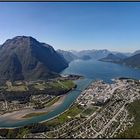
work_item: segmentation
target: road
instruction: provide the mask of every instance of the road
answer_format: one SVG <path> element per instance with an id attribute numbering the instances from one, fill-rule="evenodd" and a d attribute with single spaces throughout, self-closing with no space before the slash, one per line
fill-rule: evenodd
<path id="1" fill-rule="evenodd" d="M 128 115 L 126 111 L 124 112 L 126 113 L 125 116 L 119 125 L 116 129 L 112 134 L 111 137 L 115 136 L 114 135 L 120 127 L 125 120 L 126 120 L 127 116 Z"/>
<path id="2" fill-rule="evenodd" d="M 97 133 L 96 131 L 95 131 L 93 127 L 90 128 L 92 128 L 94 132 L 96 132 L 95 139 L 101 132 L 102 134 L 105 130 L 112 122 L 120 112 L 123 108 L 124 107 L 122 107 L 115 116 L 111 119 L 107 125 L 104 125 L 106 126 L 102 129 L 103 130 Z M 81 126 L 85 124 L 83 123 L 85 123 L 91 119 L 99 110 L 101 108 L 98 109 L 90 116 L 84 121 L 79 125 L 75 126 L 77 127 L 72 128 L 72 130 L 75 130 L 79 127 L 83 127 Z M 116 87 L 111 90 L 110 92 L 112 95 L 115 91 L 116 90 L 122 87 L 122 85 L 120 85 Z M 66 124 L 65 125 L 58 129 L 53 131 L 48 131 L 51 132 L 56 132 L 57 130 L 57 132 L 61 131 L 61 129 L 68 125 L 70 122 Z M 68 133 L 63 133 L 60 137 L 64 136 Z M 80 136 L 85 132 L 83 132 L 78 135 L 79 136 Z"/>
<path id="3" fill-rule="evenodd" d="M 103 133 L 105 133 L 103 132 L 107 129 L 105 128 L 108 128 L 110 124 L 114 121 L 115 121 L 115 118 L 119 115 L 122 110 L 124 110 L 124 107 L 126 103 L 121 107 L 121 108 L 113 117 L 103 128 L 104 129 L 99 130 L 101 131 L 97 133 L 93 138 L 97 138 L 98 136 L 99 135 Z"/>

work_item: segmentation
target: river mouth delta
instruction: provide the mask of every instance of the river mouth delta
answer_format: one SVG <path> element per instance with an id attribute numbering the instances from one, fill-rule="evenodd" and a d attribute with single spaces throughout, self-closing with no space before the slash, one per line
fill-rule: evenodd
<path id="1" fill-rule="evenodd" d="M 123 121 L 133 122 L 133 120 L 133 118 L 129 118 L 128 111 L 124 109 L 127 104 L 131 101 L 128 96 L 124 96 L 124 92 L 126 92 L 126 86 L 129 90 L 130 87 L 136 87 L 137 90 L 132 92 L 132 100 L 139 99 L 138 91 L 139 93 L 139 88 L 140 70 L 127 67 L 116 64 L 97 61 L 91 60 L 86 61 L 80 60 L 76 60 L 71 62 L 69 67 L 64 70 L 61 74 L 65 76 L 71 75 L 79 75 L 83 76 L 75 79 L 70 80 L 74 80 L 74 84 L 69 81 L 66 85 L 70 85 L 70 88 L 65 91 L 68 94 L 61 94 L 56 97 L 51 95 L 43 95 L 45 96 L 34 95 L 32 98 L 35 106 L 31 108 L 28 108 L 29 104 L 23 103 L 24 109 L 20 110 L 20 106 L 15 109 L 15 111 L 1 113 L 0 120 L 0 125 L 1 129 L 17 128 L 29 126 L 33 124 L 38 123 L 42 124 L 46 126 L 50 126 L 50 131 L 46 132 L 38 133 L 36 135 L 31 133 L 26 136 L 26 138 L 82 138 L 101 138 L 106 137 L 110 138 L 123 129 L 126 129 L 122 121 L 121 126 L 119 122 L 110 121 L 113 114 L 110 114 L 106 121 L 107 124 L 101 121 L 97 121 L 102 119 L 108 109 L 115 109 L 114 115 L 115 114 L 118 114 L 114 117 L 117 119 L 120 117 L 124 118 Z M 81 122 L 83 122 L 88 134 L 83 136 L 84 128 L 78 124 Z M 113 132 L 108 133 L 108 129 L 110 125 L 115 125 L 114 130 L 115 130 L 114 134 Z M 40 104 L 36 103 L 38 98 L 42 99 L 42 101 L 46 106 L 45 107 Z M 36 88 L 40 88 L 42 92 L 45 85 L 36 84 Z M 15 90 L 11 83 L 6 83 L 10 88 L 6 90 Z M 94 131 L 94 127 L 86 124 L 93 124 L 97 124 Z M 118 95 L 113 93 L 119 92 L 121 90 L 122 95 Z M 19 103 L 16 100 L 11 103 L 13 105 Z M 93 89 L 97 89 L 94 95 L 89 92 L 93 93 Z M 69 125 L 74 126 L 67 129 L 65 127 Z M 22 90 L 25 90 L 29 87 L 23 87 L 22 85 Z M 60 80 L 59 86 L 64 86 Z M 7 104 L 5 101 L 1 104 L 7 106 Z M 103 130 L 99 126 L 106 126 Z M 103 116 L 96 115 L 100 112 Z M 75 125 L 80 126 L 75 129 Z M 16 83 L 20 86 L 21 86 L 21 83 Z M 121 79 L 120 77 L 126 77 L 126 79 L 124 78 Z M 101 108 L 105 111 L 101 112 Z M 62 115 L 62 119 L 58 117 Z M 112 105 L 113 108 L 108 108 Z M 137 78 L 139 80 L 133 80 Z M 122 110 L 118 110 L 119 107 Z M 131 127 L 133 123 L 130 123 Z M 67 133 L 71 131 L 71 134 Z M 93 117 L 95 119 L 93 122 Z M 106 90 L 106 92 L 101 92 L 104 91 Z M 43 100 L 46 102 L 45 104 Z M 55 128 L 53 128 L 55 124 Z"/>
<path id="2" fill-rule="evenodd" d="M 4 84 L 1 87 L 1 100 L 0 105 L 1 103 L 1 109 L 0 113 L 1 113 L 0 119 L 0 123 L 2 128 L 14 128 L 26 125 L 26 120 L 30 125 L 29 121 L 35 118 L 35 121 L 31 122 L 32 123 L 36 123 L 36 117 L 44 116 L 44 115 L 48 114 L 61 105 L 65 99 L 68 93 L 76 88 L 75 80 L 83 78 L 82 76 L 74 75 L 63 75 L 65 76 L 57 77 L 54 79 L 50 79 L 46 81 L 42 80 L 34 81 L 18 81 L 11 83 L 13 82 L 8 81 Z M 19 125 L 14 125 L 14 124 L 18 124 Z"/>

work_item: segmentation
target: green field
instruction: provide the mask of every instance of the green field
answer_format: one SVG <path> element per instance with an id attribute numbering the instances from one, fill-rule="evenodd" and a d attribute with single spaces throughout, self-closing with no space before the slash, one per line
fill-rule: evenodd
<path id="1" fill-rule="evenodd" d="M 16 91 L 14 92 L 19 91 L 28 91 L 28 87 L 25 85 L 20 85 L 16 86 L 13 86 L 6 88 L 6 91 Z"/>
<path id="2" fill-rule="evenodd" d="M 96 111 L 96 107 L 91 107 L 86 109 L 80 114 L 83 116 L 89 116 L 95 112 Z"/>
<path id="3" fill-rule="evenodd" d="M 56 125 L 60 125 L 64 123 L 70 119 L 75 117 L 80 113 L 81 113 L 83 109 L 77 105 L 72 105 L 74 106 L 70 107 L 70 109 L 56 118 L 55 119 L 42 123 L 48 126 L 55 127 Z"/>
<path id="4" fill-rule="evenodd" d="M 36 83 L 34 86 L 34 88 L 40 90 L 44 90 L 45 89 L 47 85 L 43 83 Z"/>
<path id="5" fill-rule="evenodd" d="M 69 80 L 66 80 L 62 81 L 59 80 L 55 81 L 47 83 L 37 83 L 34 85 L 32 86 L 36 89 L 42 90 L 49 89 L 53 89 L 60 90 L 58 89 L 62 90 L 60 89 L 67 90 L 68 90 L 74 87 L 75 85 L 73 81 Z"/>
<path id="6" fill-rule="evenodd" d="M 50 84 L 50 87 L 54 89 L 61 89 L 68 90 L 74 87 L 75 85 L 73 81 L 69 80 L 64 80 L 66 81 L 60 81 L 54 82 Z"/>
<path id="7" fill-rule="evenodd" d="M 38 90 L 52 90 L 50 89 L 57 90 L 68 90 L 72 89 L 75 85 L 75 83 L 71 80 L 54 80 L 56 81 L 47 82 L 43 81 L 45 82 L 36 82 L 31 84 L 32 88 Z M 23 82 L 13 84 L 12 82 L 8 81 L 7 81 L 5 85 L 5 86 L 0 87 L 0 89 L 6 89 L 4 90 L 11 92 L 9 91 L 13 91 L 17 92 L 20 91 L 24 92 L 22 91 L 27 91 L 29 90 L 28 83 L 27 81 L 26 84 Z"/>
<path id="8" fill-rule="evenodd" d="M 27 91 L 28 89 L 28 87 L 24 84 L 23 83 L 19 85 L 12 85 L 12 82 L 8 81 L 6 83 L 5 90 L 8 91 L 16 91 L 14 92 L 19 91 Z"/>
<path id="9" fill-rule="evenodd" d="M 135 101 L 132 103 L 128 105 L 128 109 L 130 116 L 134 116 L 134 125 L 130 128 L 129 128 L 125 131 L 118 135 L 117 138 L 140 138 L 140 100 L 136 100 L 138 101 Z"/>

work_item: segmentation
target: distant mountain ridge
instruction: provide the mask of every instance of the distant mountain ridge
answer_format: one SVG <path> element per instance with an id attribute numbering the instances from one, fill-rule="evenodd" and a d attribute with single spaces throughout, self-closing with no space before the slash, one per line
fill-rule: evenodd
<path id="1" fill-rule="evenodd" d="M 47 44 L 38 42 L 37 40 L 31 37 L 25 36 L 17 36 L 12 39 L 8 39 L 5 43 L 1 45 L 0 52 L 0 80 L 3 81 L 9 80 L 13 81 L 18 80 L 28 80 L 45 79 L 56 76 L 59 72 L 69 66 L 68 65 L 68 64 L 64 58 L 53 49 L 53 47 Z"/>
<path id="2" fill-rule="evenodd" d="M 74 60 L 79 58 L 71 52 L 70 51 L 66 51 L 58 49 L 57 52 L 64 57 L 67 62 L 69 63 Z"/>
<path id="3" fill-rule="evenodd" d="M 100 61 L 111 62 L 118 62 L 122 59 L 120 57 L 114 54 L 110 53 L 107 57 L 100 59 Z"/>
<path id="4" fill-rule="evenodd" d="M 109 54 L 105 57 L 101 59 L 99 59 L 100 61 L 111 62 L 118 62 L 126 58 L 127 58 L 127 56 L 121 53 L 117 52 L 115 53 L 111 53 Z"/>
<path id="5" fill-rule="evenodd" d="M 105 49 L 103 50 L 88 50 L 78 51 L 80 52 L 76 51 L 69 51 L 75 54 L 73 55 L 77 55 L 78 57 L 79 58 L 85 55 L 91 57 L 93 59 L 102 61 L 106 62 L 110 62 L 122 64 L 129 66 L 134 67 L 140 68 L 140 50 L 138 50 L 133 53 L 127 53 L 115 52 L 109 51 Z"/>
<path id="6" fill-rule="evenodd" d="M 93 59 L 97 60 L 107 56 L 107 55 L 111 52 L 105 49 L 103 50 L 90 50 L 76 51 L 71 51 L 57 50 L 58 53 L 64 57 L 67 61 L 69 63 L 74 60 L 76 59 L 80 59 L 85 60 Z"/>
<path id="7" fill-rule="evenodd" d="M 92 59 L 96 59 L 97 60 L 107 56 L 107 55 L 111 52 L 106 49 L 101 50 L 97 50 L 93 49 L 94 50 L 85 50 L 77 52 L 75 52 L 75 56 L 76 55 L 79 57 L 88 56 L 92 58 Z"/>
<path id="8" fill-rule="evenodd" d="M 135 52 L 130 55 L 133 56 L 139 54 L 140 54 L 140 50 L 136 50 Z"/>
<path id="9" fill-rule="evenodd" d="M 124 58 L 130 57 L 125 53 L 115 52 L 117 53 L 113 53 L 113 54 L 121 59 L 126 59 Z"/>
<path id="10" fill-rule="evenodd" d="M 133 53 L 126 53 L 122 52 L 110 51 L 106 49 L 101 50 L 97 50 L 93 49 L 94 50 L 89 50 L 75 51 L 73 50 L 69 51 L 65 51 L 66 53 L 70 52 L 70 53 L 72 57 L 72 53 L 75 57 L 71 58 L 71 61 L 70 62 L 76 59 L 89 60 L 89 59 L 98 60 L 106 62 L 111 62 L 116 63 L 123 64 L 134 67 L 140 67 L 140 63 L 139 65 L 140 60 L 139 53 L 140 55 L 140 50 L 138 50 Z M 67 57 L 63 55 L 65 59 Z"/>
<path id="11" fill-rule="evenodd" d="M 140 52 L 139 50 L 131 54 L 125 55 L 125 53 L 116 52 L 112 52 L 106 49 L 101 50 L 97 50 L 93 49 L 94 50 L 73 51 L 67 51 L 59 50 L 55 51 L 53 47 L 45 43 L 42 43 L 38 41 L 34 38 L 29 36 L 18 36 L 11 39 L 8 39 L 4 44 L 0 45 L 0 81 L 4 81 L 9 80 L 13 81 L 18 80 L 31 80 L 46 79 L 55 77 L 59 75 L 58 73 L 60 72 L 67 67 L 68 67 L 68 63 L 76 59 L 88 60 L 91 59 L 118 63 L 127 65 L 135 67 L 140 67 Z"/>
<path id="12" fill-rule="evenodd" d="M 129 66 L 137 68 L 140 68 L 140 53 L 139 53 L 135 55 L 134 55 L 120 61 L 119 63 Z"/>
<path id="13" fill-rule="evenodd" d="M 114 54 L 110 54 L 106 57 L 99 60 L 101 61 L 110 62 L 112 62 L 125 65 L 128 66 L 135 67 L 136 68 L 140 68 L 140 51 L 138 51 L 140 50 L 136 51 L 129 56 L 129 57 L 119 53 L 119 56 L 118 53 Z"/>
<path id="14" fill-rule="evenodd" d="M 71 55 L 71 61 L 75 60 L 76 59 L 83 59 L 84 61 L 84 57 L 86 61 L 88 57 L 88 59 L 90 59 L 99 60 L 106 57 L 110 54 L 112 54 L 120 58 L 121 59 L 127 58 L 130 54 L 118 52 L 113 52 L 106 49 L 101 50 L 97 50 L 93 49 L 94 50 L 89 50 L 75 51 L 72 50 L 68 51 L 62 51 L 62 49 L 60 53 L 65 57 L 63 58 L 67 59 L 67 55 L 65 55 L 70 53 Z M 74 58 L 73 56 L 74 54 Z"/>

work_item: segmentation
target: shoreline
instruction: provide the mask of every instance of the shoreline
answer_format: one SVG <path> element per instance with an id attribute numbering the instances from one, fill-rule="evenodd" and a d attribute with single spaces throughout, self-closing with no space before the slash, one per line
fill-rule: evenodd
<path id="1" fill-rule="evenodd" d="M 70 106 L 64 111 L 57 115 L 47 120 L 45 120 L 38 123 L 43 123 L 54 119 L 61 115 L 70 109 L 70 108 L 74 103 L 76 101 L 72 102 Z M 91 82 L 90 83 L 85 89 L 81 91 L 81 93 L 89 87 L 93 81 Z M 76 98 L 77 99 L 81 94 Z"/>
<path id="2" fill-rule="evenodd" d="M 66 94 L 63 94 L 63 95 L 59 95 L 63 97 L 59 100 L 59 102 L 56 103 L 55 107 L 52 108 L 55 109 L 57 106 L 61 105 L 63 102 L 66 96 L 69 94 L 70 91 L 74 91 L 76 88 L 77 87 L 77 84 L 76 87 L 72 88 L 70 91 L 67 92 Z M 62 114 L 69 110 L 70 107 L 72 106 L 75 100 L 70 104 L 68 108 L 59 114 L 49 119 L 38 122 L 38 123 L 43 123 L 51 120 L 56 118 Z M 0 127 L 0 129 L 16 129 L 16 128 L 21 128 L 24 127 L 24 126 L 17 126 L 17 127 Z M 88 84 L 87 87 L 83 89 L 81 92 L 84 90 L 87 89 L 89 85 L 94 81 L 92 81 Z M 74 81 L 77 81 L 77 80 L 74 80 Z M 29 125 L 32 125 L 32 124 L 29 124 Z M 25 126 L 28 126 L 28 125 L 25 125 Z M 60 101 L 62 102 L 60 103 Z M 76 99 L 78 98 L 78 97 Z M 79 80 L 79 79 L 78 79 Z M 53 110 L 52 111 L 53 111 Z"/>
<path id="3" fill-rule="evenodd" d="M 11 121 L 15 121 L 19 120 L 20 121 L 29 119 L 31 118 L 22 118 L 25 116 L 31 113 L 47 112 L 51 112 L 52 111 L 57 107 L 62 104 L 64 100 L 66 97 L 66 95 L 61 95 L 60 99 L 55 103 L 53 105 L 46 109 L 44 108 L 45 109 L 36 110 L 28 109 L 24 109 L 19 111 L 15 111 L 11 113 L 7 113 L 1 116 L 0 115 L 0 119 L 4 119 L 4 121 L 6 121 L 7 119 L 8 121 L 10 117 Z M 17 127 L 0 127 L 0 129 L 13 129 L 23 127 L 21 126 Z M 15 113 L 21 113 L 17 116 L 16 117 L 17 114 Z M 7 117 L 9 118 L 6 118 L 6 120 L 5 119 L 5 117 Z M 36 117 L 38 116 L 34 116 L 32 117 Z"/>
<path id="4" fill-rule="evenodd" d="M 48 112 L 46 111 L 51 112 L 52 111 L 60 105 L 61 105 L 66 97 L 69 93 L 69 92 L 74 90 L 75 88 L 76 90 L 77 85 L 74 86 L 74 87 L 65 93 L 66 94 L 59 95 L 60 97 L 60 99 L 55 103 L 51 106 L 50 105 L 49 110 L 47 107 L 47 110 L 44 110 L 46 108 L 39 110 L 25 109 L 20 110 L 16 111 L 9 113 L 11 112 L 2 115 L 1 117 L 0 115 L 0 120 L 2 118 L 6 119 L 4 118 L 12 114 L 13 112 L 13 114 L 24 111 L 30 111 L 30 112 L 23 114 L 22 114 L 18 116 L 17 115 L 15 119 L 14 117 L 13 121 L 20 120 L 26 120 L 31 118 L 21 118 L 28 114 L 36 112 L 42 112 L 43 109 L 43 113 L 44 112 Z M 0 129 L 14 129 L 23 127 L 25 126 L 19 126 L 15 127 L 0 127 Z M 42 123 L 43 121 L 39 122 L 37 123 Z M 10 119 L 12 117 L 13 118 L 13 116 L 10 116 Z M 59 115 L 58 113 L 57 117 Z M 34 115 L 33 117 L 35 117 Z M 7 120 L 9 120 L 8 118 Z"/>

